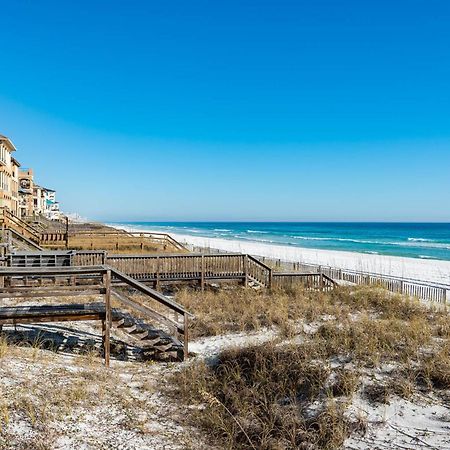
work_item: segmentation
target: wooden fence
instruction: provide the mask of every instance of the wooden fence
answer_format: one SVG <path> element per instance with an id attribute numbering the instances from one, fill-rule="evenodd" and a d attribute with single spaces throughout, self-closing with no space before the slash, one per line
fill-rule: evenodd
<path id="1" fill-rule="evenodd" d="M 291 273 L 323 273 L 338 283 L 341 281 L 359 285 L 382 286 L 392 292 L 414 297 L 427 302 L 434 302 L 443 304 L 450 303 L 450 285 L 447 284 L 415 279 L 398 277 L 361 271 L 343 269 L 322 265 L 297 262 L 290 262 L 264 257 L 257 257 L 261 262 L 272 269 L 276 273 L 282 272 Z M 201 247 L 193 247 L 194 251 L 207 251 L 207 254 L 227 254 L 227 252 L 210 248 L 205 249 Z"/>
<path id="2" fill-rule="evenodd" d="M 324 273 L 329 277 L 337 281 L 342 281 L 360 285 L 381 286 L 392 292 L 418 298 L 424 301 L 428 301 L 440 303 L 445 303 L 450 301 L 450 285 L 430 282 L 414 279 L 398 277 L 374 273 L 341 269 L 335 268 L 328 266 L 300 263 L 295 263 L 296 269 L 303 272 L 316 273 Z"/>

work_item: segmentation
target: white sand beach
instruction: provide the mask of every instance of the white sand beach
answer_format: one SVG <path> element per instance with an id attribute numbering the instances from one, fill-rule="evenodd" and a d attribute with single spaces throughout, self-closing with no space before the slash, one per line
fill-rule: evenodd
<path id="1" fill-rule="evenodd" d="M 171 233 L 176 240 L 191 246 L 201 247 L 233 252 L 247 253 L 256 256 L 282 260 L 288 262 L 299 262 L 333 267 L 343 269 L 376 273 L 450 285 L 450 261 L 411 258 L 394 256 L 368 254 L 352 252 L 314 249 L 289 246 L 275 245 L 263 243 L 205 237 Z M 114 227 L 137 232 L 150 231 L 154 230 L 133 229 L 129 227 L 120 227 L 114 224 Z"/>

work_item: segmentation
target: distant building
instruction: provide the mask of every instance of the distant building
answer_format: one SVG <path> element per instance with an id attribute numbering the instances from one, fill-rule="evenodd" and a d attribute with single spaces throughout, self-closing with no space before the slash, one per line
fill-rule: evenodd
<path id="1" fill-rule="evenodd" d="M 43 211 L 44 216 L 50 220 L 61 220 L 61 215 L 59 202 L 56 201 L 56 191 L 47 188 L 43 188 L 44 202 L 44 213 Z"/>
<path id="2" fill-rule="evenodd" d="M 0 207 L 7 207 L 10 211 L 14 211 L 13 198 L 13 162 L 12 153 L 17 150 L 11 140 L 5 136 L 0 135 Z"/>
<path id="3" fill-rule="evenodd" d="M 36 215 L 44 215 L 45 209 L 45 189 L 40 186 L 36 184 L 34 184 L 33 189 L 33 214 Z"/>
<path id="4" fill-rule="evenodd" d="M 60 210 L 60 206 L 56 199 L 56 191 L 38 185 L 34 183 L 34 174 L 32 169 L 28 168 L 21 168 L 20 164 L 11 154 L 17 150 L 9 138 L 0 134 L 0 208 L 6 207 L 17 216 L 26 219 L 41 215 L 51 220 L 60 220 L 63 216 Z"/>
<path id="5" fill-rule="evenodd" d="M 34 216 L 34 179 L 33 170 L 28 168 L 19 169 L 19 202 L 20 218 L 26 218 Z"/>
<path id="6" fill-rule="evenodd" d="M 11 207 L 12 212 L 17 216 L 20 216 L 19 201 L 19 172 L 20 164 L 15 158 L 11 158 L 12 162 L 12 175 L 11 194 L 12 198 Z"/>

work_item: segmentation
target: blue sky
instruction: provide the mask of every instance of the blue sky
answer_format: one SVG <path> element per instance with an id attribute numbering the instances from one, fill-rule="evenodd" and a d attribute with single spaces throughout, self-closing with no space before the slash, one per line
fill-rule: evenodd
<path id="1" fill-rule="evenodd" d="M 56 189 L 64 209 L 100 220 L 327 220 L 450 221 L 450 4 L 447 0 L 347 1 L 169 1 L 0 1 L 3 28 L 0 40 L 0 133 L 10 136 L 19 150 L 16 155 L 23 165 L 35 168 L 38 182 Z"/>

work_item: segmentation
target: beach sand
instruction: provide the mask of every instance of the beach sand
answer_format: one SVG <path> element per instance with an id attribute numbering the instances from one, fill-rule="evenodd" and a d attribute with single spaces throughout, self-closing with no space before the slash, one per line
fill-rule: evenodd
<path id="1" fill-rule="evenodd" d="M 224 251 L 245 253 L 259 257 L 263 257 L 290 262 L 298 262 L 332 267 L 342 269 L 375 273 L 450 285 L 450 261 L 423 259 L 340 251 L 324 250 L 250 242 L 171 233 L 176 240 L 190 246 L 214 249 Z M 129 227 L 120 227 L 116 225 L 114 227 L 136 232 L 144 232 L 143 228 L 133 229 Z M 155 231 L 149 229 L 148 232 Z"/>

